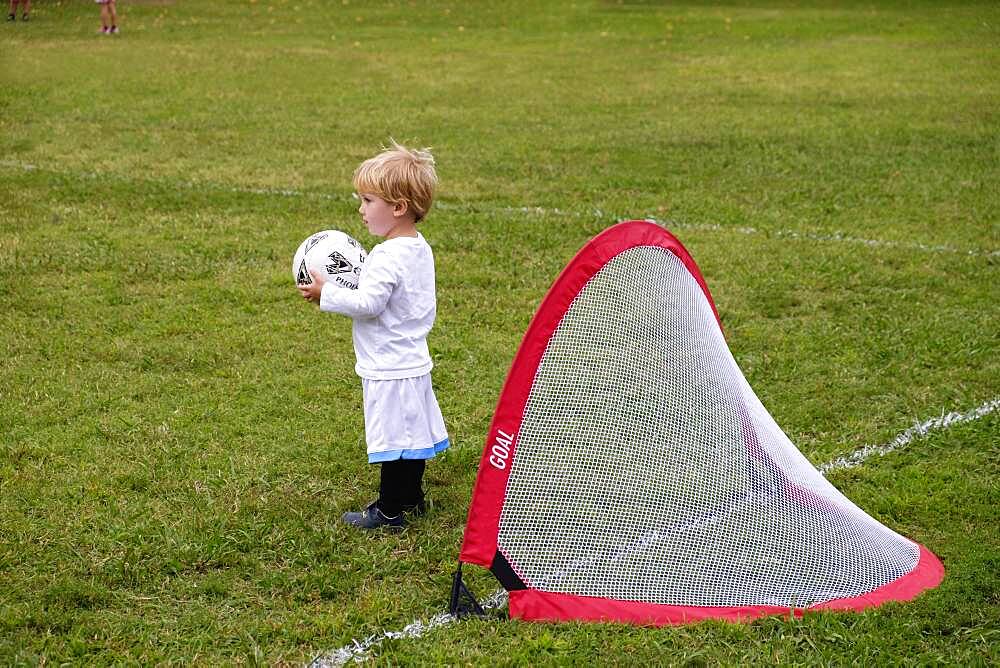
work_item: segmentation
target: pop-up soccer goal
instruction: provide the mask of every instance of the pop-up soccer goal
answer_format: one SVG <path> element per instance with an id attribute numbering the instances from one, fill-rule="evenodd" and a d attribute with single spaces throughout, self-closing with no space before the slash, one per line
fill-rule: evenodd
<path id="1" fill-rule="evenodd" d="M 510 617 L 531 620 L 597 620 L 666 625 L 709 618 L 743 620 L 771 613 L 797 614 L 806 609 L 859 609 L 889 601 L 906 601 L 941 582 L 944 567 L 930 551 L 877 522 L 835 489 L 792 444 L 754 394 L 727 347 L 712 297 L 695 263 L 677 239 L 655 223 L 634 221 L 617 224 L 592 239 L 566 267 L 542 302 L 521 343 L 498 402 L 482 456 L 459 561 L 489 568 L 509 593 Z M 452 600 L 465 589 L 458 572 Z"/>

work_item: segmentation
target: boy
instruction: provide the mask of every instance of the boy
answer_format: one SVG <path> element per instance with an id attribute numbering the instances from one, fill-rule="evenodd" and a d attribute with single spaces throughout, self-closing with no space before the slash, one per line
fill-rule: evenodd
<path id="1" fill-rule="evenodd" d="M 426 460 L 447 448 L 449 442 L 443 419 L 431 385 L 431 361 L 426 340 L 436 315 L 435 272 L 432 250 L 415 227 L 429 211 L 437 181 L 434 157 L 426 150 L 411 150 L 392 141 L 392 146 L 358 166 L 352 181 L 361 201 L 359 212 L 369 232 L 386 240 L 373 248 L 362 268 L 356 291 L 325 285 L 321 275 L 313 273 L 313 284 L 297 286 L 305 300 L 318 302 L 321 310 L 351 316 L 357 373 L 362 379 L 368 462 L 381 464 L 378 499 L 361 511 L 345 513 L 343 522 L 362 529 L 404 528 L 407 514 L 421 514 L 425 509 L 422 481 Z"/>

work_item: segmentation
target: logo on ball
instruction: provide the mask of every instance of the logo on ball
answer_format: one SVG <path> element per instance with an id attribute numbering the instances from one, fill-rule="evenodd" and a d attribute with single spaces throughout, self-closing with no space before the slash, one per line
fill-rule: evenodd
<path id="1" fill-rule="evenodd" d="M 328 274 L 350 273 L 354 271 L 354 267 L 352 265 L 341 253 L 335 251 L 327 257 L 332 261 L 332 264 L 326 264 L 326 270 Z"/>

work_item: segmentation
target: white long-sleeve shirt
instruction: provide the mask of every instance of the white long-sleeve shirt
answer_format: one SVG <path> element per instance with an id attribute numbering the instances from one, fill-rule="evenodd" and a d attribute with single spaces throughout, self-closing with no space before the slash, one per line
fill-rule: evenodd
<path id="1" fill-rule="evenodd" d="M 328 283 L 323 286 L 320 302 L 320 310 L 348 315 L 353 321 L 353 341 L 357 359 L 355 370 L 360 377 L 373 380 L 384 380 L 415 377 L 429 373 L 433 366 L 426 340 L 436 317 L 435 270 L 432 250 L 420 233 L 415 237 L 399 237 L 382 242 L 374 247 L 363 264 L 356 290 L 347 289 Z"/>

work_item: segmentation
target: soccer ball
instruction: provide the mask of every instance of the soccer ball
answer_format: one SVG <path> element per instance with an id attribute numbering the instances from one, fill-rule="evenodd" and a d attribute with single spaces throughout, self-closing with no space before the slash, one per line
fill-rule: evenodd
<path id="1" fill-rule="evenodd" d="M 307 285 L 313 282 L 308 269 L 312 269 L 324 275 L 328 282 L 343 288 L 356 289 L 362 265 L 368 254 L 360 243 L 345 233 L 335 230 L 325 230 L 314 234 L 304 240 L 295 253 L 292 266 L 292 274 L 297 285 Z"/>

